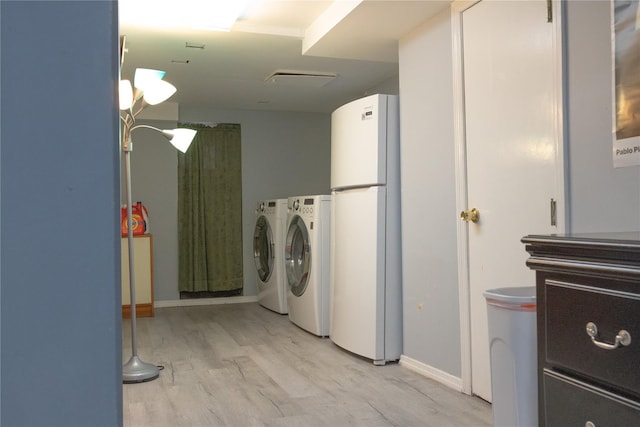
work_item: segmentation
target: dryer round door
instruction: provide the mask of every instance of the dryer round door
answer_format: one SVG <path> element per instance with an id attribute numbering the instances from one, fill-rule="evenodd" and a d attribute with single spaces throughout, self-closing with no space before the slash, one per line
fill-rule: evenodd
<path id="1" fill-rule="evenodd" d="M 253 246 L 254 256 L 254 260 L 259 278 L 263 282 L 267 282 L 272 274 L 275 254 L 274 247 L 275 243 L 274 243 L 272 231 L 269 223 L 265 216 L 261 215 L 257 220 L 254 232 Z"/>
<path id="2" fill-rule="evenodd" d="M 309 280 L 309 274 L 311 266 L 311 252 L 308 231 L 303 219 L 297 215 L 292 218 L 289 226 L 286 239 L 285 254 L 285 265 L 287 280 L 289 288 L 294 295 L 298 297 L 305 293 Z"/>

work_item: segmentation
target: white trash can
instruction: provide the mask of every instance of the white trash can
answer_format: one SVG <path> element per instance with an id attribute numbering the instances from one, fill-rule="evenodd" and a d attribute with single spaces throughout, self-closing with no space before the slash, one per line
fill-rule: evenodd
<path id="1" fill-rule="evenodd" d="M 503 288 L 489 290 L 484 293 L 487 303 L 492 395 L 492 408 L 495 427 L 538 427 L 537 353 L 536 312 L 536 287 L 525 287 Z"/>

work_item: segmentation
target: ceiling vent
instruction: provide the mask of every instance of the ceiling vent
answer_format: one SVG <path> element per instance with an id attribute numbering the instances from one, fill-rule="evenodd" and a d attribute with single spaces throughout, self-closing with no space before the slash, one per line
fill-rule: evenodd
<path id="1" fill-rule="evenodd" d="M 282 86 L 290 86 L 305 87 L 320 88 L 336 78 L 336 74 L 331 73 L 317 72 L 294 71 L 278 70 L 268 76 L 265 80 L 265 82 Z"/>

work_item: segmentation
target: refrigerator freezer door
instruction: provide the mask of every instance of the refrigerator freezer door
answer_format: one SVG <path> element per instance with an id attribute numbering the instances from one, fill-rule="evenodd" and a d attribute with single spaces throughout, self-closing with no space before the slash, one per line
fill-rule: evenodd
<path id="1" fill-rule="evenodd" d="M 382 185 L 386 184 L 387 138 L 387 95 L 373 95 L 352 102 L 339 108 L 332 113 L 331 122 L 331 188 L 335 189 L 361 186 Z"/>
<path id="2" fill-rule="evenodd" d="M 347 350 L 375 361 L 385 360 L 384 342 L 385 320 L 384 300 L 385 268 L 385 214 L 386 187 L 370 187 L 366 188 L 333 192 L 331 235 L 331 289 L 332 295 L 330 337 L 334 343 Z"/>

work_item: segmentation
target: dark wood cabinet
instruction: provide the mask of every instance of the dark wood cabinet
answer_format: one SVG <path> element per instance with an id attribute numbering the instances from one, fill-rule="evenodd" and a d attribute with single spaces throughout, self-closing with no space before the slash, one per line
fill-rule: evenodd
<path id="1" fill-rule="evenodd" d="M 522 239 L 530 256 L 526 264 L 536 271 L 539 407 L 540 426 L 640 426 L 640 232 L 538 236 L 532 235 Z"/>

